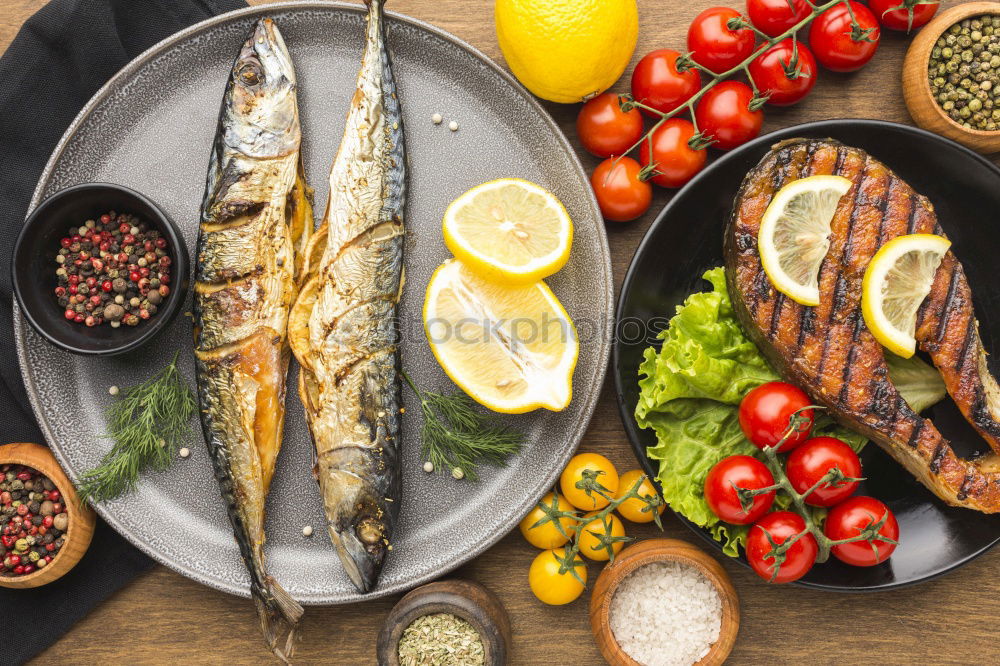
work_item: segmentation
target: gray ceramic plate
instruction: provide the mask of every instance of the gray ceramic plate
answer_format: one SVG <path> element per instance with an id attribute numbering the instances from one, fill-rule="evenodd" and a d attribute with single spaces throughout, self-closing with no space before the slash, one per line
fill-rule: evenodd
<path id="1" fill-rule="evenodd" d="M 516 176 L 539 182 L 557 194 L 570 211 L 577 229 L 571 261 L 549 282 L 580 327 L 581 353 L 574 380 L 575 395 L 569 410 L 505 417 L 529 436 L 526 448 L 506 469 L 488 470 L 477 484 L 424 473 L 419 453 L 419 406 L 406 394 L 403 466 L 404 501 L 398 539 L 373 597 L 399 592 L 434 578 L 481 553 L 506 533 L 551 485 L 583 434 L 599 394 L 607 363 L 613 307 L 610 263 L 603 225 L 585 175 L 569 144 L 543 109 L 511 77 L 471 47 L 434 27 L 393 14 L 387 25 L 405 116 L 412 188 L 408 206 L 407 281 L 401 308 L 404 365 L 422 387 L 437 390 L 453 390 L 425 344 L 420 317 L 424 287 L 433 269 L 449 255 L 441 240 L 440 219 L 448 202 L 474 184 L 497 177 Z M 295 2 L 227 14 L 176 34 L 130 63 L 86 106 L 58 146 L 35 193 L 34 203 L 66 186 L 85 181 L 109 181 L 132 187 L 150 196 L 182 227 L 193 255 L 198 211 L 219 104 L 231 62 L 254 19 L 268 14 L 277 20 L 293 55 L 299 78 L 307 173 L 321 211 L 327 197 L 326 176 L 340 138 L 361 55 L 363 19 L 362 7 L 332 3 Z M 199 429 L 187 443 L 193 454 L 163 473 L 146 476 L 135 494 L 96 507 L 110 524 L 153 558 L 200 582 L 245 597 L 249 583 L 228 524 Z M 108 386 L 132 384 L 163 366 L 180 349 L 184 374 L 193 382 L 190 320 L 181 316 L 154 346 L 120 358 L 88 359 L 57 351 L 34 333 L 14 310 L 19 357 L 32 403 L 47 438 L 72 479 L 97 463 L 110 444 L 93 436 L 106 430 L 102 410 L 110 401 Z M 285 440 L 268 503 L 268 555 L 271 572 L 298 599 L 309 604 L 347 603 L 360 598 L 342 571 L 326 535 L 318 489 L 310 473 L 310 443 L 298 398 L 290 389 Z M 319 528 L 311 539 L 301 535 L 306 523 Z M 431 124 L 435 111 L 446 116 L 444 125 Z M 461 124 L 458 133 L 447 130 L 448 120 Z"/>

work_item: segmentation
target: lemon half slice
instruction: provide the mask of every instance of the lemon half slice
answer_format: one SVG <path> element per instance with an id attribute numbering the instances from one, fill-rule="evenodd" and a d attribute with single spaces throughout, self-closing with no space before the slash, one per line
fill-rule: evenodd
<path id="1" fill-rule="evenodd" d="M 840 199 L 851 188 L 851 181 L 841 176 L 819 175 L 793 181 L 780 189 L 765 211 L 758 234 L 758 246 L 763 268 L 775 288 L 796 302 L 805 305 L 814 306 L 819 304 L 819 273 L 822 262 L 828 251 L 831 222 Z"/>
<path id="2" fill-rule="evenodd" d="M 578 341 L 575 327 L 554 293 L 541 281 L 523 286 L 506 286 L 483 279 L 457 260 L 448 260 L 435 271 L 428 284 L 423 312 L 425 331 L 435 357 L 448 376 L 472 398 L 494 411 L 509 413 L 522 413 L 541 407 L 556 411 L 564 409 L 571 401 L 572 377 L 578 357 Z"/>
<path id="3" fill-rule="evenodd" d="M 914 335 L 918 309 L 930 291 L 938 266 L 952 244 L 947 238 L 931 234 L 914 234 L 896 237 L 880 248 L 867 266 L 862 287 L 862 312 L 867 326 L 881 344 L 898 356 L 908 358 L 914 354 L 916 346 Z"/>
<path id="4" fill-rule="evenodd" d="M 527 284 L 551 275 L 563 267 L 569 258 L 573 234 L 572 221 L 562 203 L 550 192 L 538 185 L 522 179 L 506 178 L 492 181 L 474 187 L 450 204 L 444 215 L 443 232 L 445 243 L 455 256 L 484 277 L 513 284 Z"/>

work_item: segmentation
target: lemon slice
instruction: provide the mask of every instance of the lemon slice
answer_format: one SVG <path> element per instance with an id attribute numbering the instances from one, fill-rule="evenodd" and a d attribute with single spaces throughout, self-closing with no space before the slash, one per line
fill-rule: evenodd
<path id="1" fill-rule="evenodd" d="M 911 357 L 916 350 L 915 331 L 917 311 L 930 291 L 936 271 L 952 243 L 947 238 L 931 234 L 911 234 L 897 237 L 884 245 L 873 257 L 867 267 L 862 285 L 862 310 L 866 325 L 880 343 L 896 355 L 905 358 Z"/>
<path id="2" fill-rule="evenodd" d="M 523 286 L 507 286 L 484 279 L 453 258 L 441 265 L 432 276 L 428 284 L 423 312 L 425 331 L 436 359 L 451 379 L 475 400 L 494 411 L 509 413 L 522 413 L 541 407 L 560 412 L 571 402 L 572 378 L 578 355 L 578 341 L 575 327 L 554 293 L 541 281 Z"/>
<path id="3" fill-rule="evenodd" d="M 527 284 L 551 275 L 564 266 L 569 257 L 573 233 L 572 221 L 565 208 L 553 194 L 540 186 L 525 180 L 509 178 L 491 181 L 472 188 L 450 204 L 444 215 L 443 232 L 445 243 L 454 255 L 484 277 L 513 284 Z"/>
<path id="4" fill-rule="evenodd" d="M 851 181 L 841 176 L 821 175 L 796 180 L 783 187 L 773 198 L 764 214 L 758 234 L 758 246 L 763 268 L 775 288 L 796 302 L 805 305 L 814 306 L 820 304 L 818 283 L 820 267 L 829 247 L 830 225 L 840 199 L 851 188 Z"/>

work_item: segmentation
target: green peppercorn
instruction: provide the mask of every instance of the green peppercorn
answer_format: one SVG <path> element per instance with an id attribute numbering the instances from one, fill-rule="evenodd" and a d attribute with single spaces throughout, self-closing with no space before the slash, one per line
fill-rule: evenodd
<path id="1" fill-rule="evenodd" d="M 962 125 L 992 132 L 1000 125 L 1000 15 L 984 15 L 965 19 L 949 27 L 936 41 L 931 50 L 927 66 L 928 80 L 931 96 L 950 118 Z"/>

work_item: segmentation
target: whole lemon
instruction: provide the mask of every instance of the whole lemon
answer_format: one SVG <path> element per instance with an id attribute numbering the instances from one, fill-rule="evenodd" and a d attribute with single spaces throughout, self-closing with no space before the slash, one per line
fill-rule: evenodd
<path id="1" fill-rule="evenodd" d="M 495 0 L 495 19 L 498 41 L 509 67 L 522 84 L 539 98 L 560 103 L 572 103 L 584 101 L 608 89 L 623 73 L 635 48 L 638 31 L 638 13 L 635 0 Z"/>

